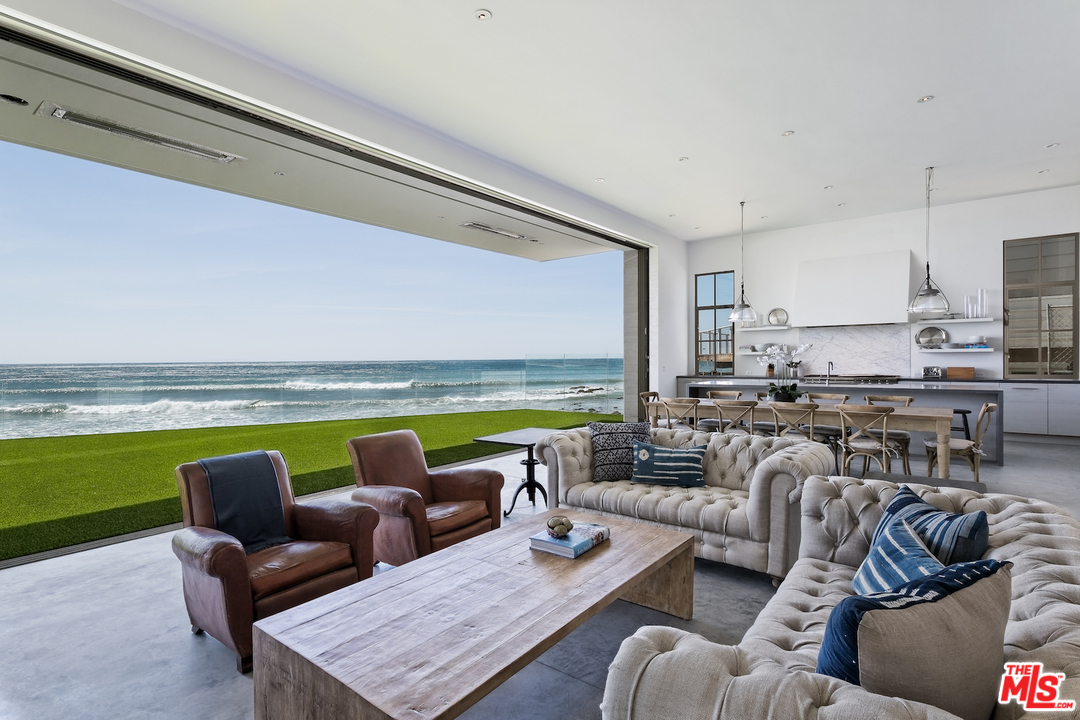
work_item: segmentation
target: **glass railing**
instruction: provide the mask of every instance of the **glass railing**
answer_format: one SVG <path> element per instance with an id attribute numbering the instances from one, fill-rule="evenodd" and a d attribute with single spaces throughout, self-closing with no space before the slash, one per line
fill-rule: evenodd
<path id="1" fill-rule="evenodd" d="M 72 365 L 0 365 L 0 439 L 312 421 L 527 408 L 609 413 L 622 411 L 622 358 L 567 355 L 507 360 L 404 362 L 244 363 Z"/>

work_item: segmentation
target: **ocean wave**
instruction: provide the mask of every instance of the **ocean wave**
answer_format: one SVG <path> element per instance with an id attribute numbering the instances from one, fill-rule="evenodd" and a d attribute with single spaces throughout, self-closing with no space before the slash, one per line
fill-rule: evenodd
<path id="1" fill-rule="evenodd" d="M 257 400 L 178 401 L 163 399 L 151 403 L 143 404 L 76 405 L 67 405 L 65 412 L 70 415 L 105 415 L 142 414 L 180 414 L 230 411 L 251 409 L 261 403 Z"/>
<path id="2" fill-rule="evenodd" d="M 290 390 L 319 391 L 364 390 L 395 390 L 410 389 L 415 381 L 383 382 L 372 382 L 368 381 L 352 382 L 319 382 L 299 380 L 292 380 L 284 383 L 283 387 Z"/>

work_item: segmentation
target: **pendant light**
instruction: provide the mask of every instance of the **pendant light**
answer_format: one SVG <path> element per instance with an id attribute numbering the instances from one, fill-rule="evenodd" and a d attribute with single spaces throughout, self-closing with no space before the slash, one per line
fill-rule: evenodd
<path id="1" fill-rule="evenodd" d="M 949 311 L 950 307 L 948 299 L 937 285 L 931 280 L 929 259 L 930 251 L 930 199 L 934 167 L 927 167 L 926 173 L 926 278 L 908 306 L 908 313 L 945 313 Z"/>
<path id="2" fill-rule="evenodd" d="M 745 202 L 740 202 L 740 294 L 728 318 L 730 322 L 756 322 L 757 317 L 756 313 L 746 298 L 745 294 L 744 269 L 745 264 L 744 259 L 744 208 Z"/>

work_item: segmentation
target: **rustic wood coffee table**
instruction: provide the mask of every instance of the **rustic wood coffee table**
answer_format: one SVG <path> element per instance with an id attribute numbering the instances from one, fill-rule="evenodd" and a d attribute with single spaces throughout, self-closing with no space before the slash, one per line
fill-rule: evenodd
<path id="1" fill-rule="evenodd" d="M 529 549 L 529 536 L 541 530 L 552 511 L 519 521 L 265 619 L 254 625 L 254 671 L 255 717 L 259 720 L 303 720 L 353 718 L 365 720 L 455 718 L 618 597 L 690 620 L 693 610 L 693 536 L 623 520 L 567 510 L 563 513 L 575 520 L 605 523 L 611 530 L 611 539 L 573 560 Z"/>

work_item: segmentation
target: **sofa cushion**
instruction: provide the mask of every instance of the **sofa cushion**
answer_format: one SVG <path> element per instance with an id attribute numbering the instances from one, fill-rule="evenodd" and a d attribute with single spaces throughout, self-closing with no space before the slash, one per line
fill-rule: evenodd
<path id="1" fill-rule="evenodd" d="M 852 596 L 841 601 L 831 613 L 819 653 L 817 671 L 861 686 L 871 692 L 928 703 L 970 720 L 987 720 L 993 711 L 1004 662 L 1004 636 L 1011 603 L 1011 563 L 992 560 L 953 564 L 933 575 L 908 582 L 887 593 Z"/>
<path id="2" fill-rule="evenodd" d="M 982 557 L 988 546 L 989 531 L 986 513 L 982 511 L 966 514 L 956 514 L 943 511 L 923 500 L 907 486 L 902 485 L 887 507 L 875 531 L 872 543 L 877 541 L 878 537 L 895 518 L 903 519 L 920 537 L 929 549 L 944 565 L 977 560 Z"/>
<path id="3" fill-rule="evenodd" d="M 650 444 L 642 441 L 633 440 L 633 474 L 630 482 L 667 486 L 690 487 L 704 487 L 702 464 L 706 449 L 705 445 L 682 449 Z"/>
<path id="4" fill-rule="evenodd" d="M 649 422 L 625 423 L 588 422 L 587 425 L 591 436 L 593 452 L 593 481 L 614 481 L 631 479 L 634 464 L 633 451 L 633 441 L 650 442 L 650 426 Z"/>
<path id="5" fill-rule="evenodd" d="M 907 582 L 939 572 L 944 566 L 927 548 L 918 536 L 903 519 L 895 519 L 878 534 L 852 582 L 852 587 L 856 593 L 864 595 L 889 591 Z"/>

